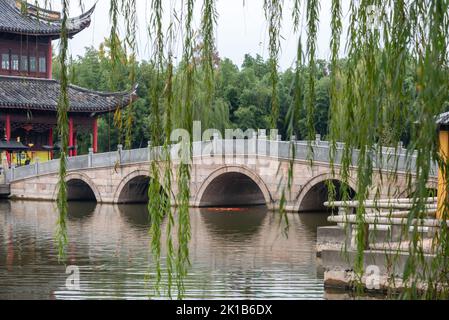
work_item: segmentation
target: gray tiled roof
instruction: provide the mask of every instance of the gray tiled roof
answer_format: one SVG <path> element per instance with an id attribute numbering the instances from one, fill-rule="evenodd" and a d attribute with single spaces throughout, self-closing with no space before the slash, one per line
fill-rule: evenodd
<path id="1" fill-rule="evenodd" d="M 442 125 L 449 125 L 449 112 L 445 112 L 437 116 L 436 121 L 437 124 Z"/>
<path id="2" fill-rule="evenodd" d="M 54 38 L 58 38 L 61 31 L 61 20 L 51 21 L 35 17 L 30 14 L 23 14 L 16 6 L 15 0 L 0 0 L 0 32 L 6 32 L 19 34 L 36 35 L 46 35 L 51 36 Z M 68 23 L 69 35 L 72 36 L 86 28 L 91 24 L 91 16 L 95 6 L 93 8 L 76 18 L 69 19 Z"/>
<path id="3" fill-rule="evenodd" d="M 27 150 L 30 148 L 20 143 L 22 142 L 12 141 L 5 141 L 1 140 L 0 143 L 0 151 L 5 151 L 3 150 L 10 151 L 20 151 Z"/>
<path id="4" fill-rule="evenodd" d="M 18 77 L 4 76 L 0 76 L 0 109 L 53 111 L 57 111 L 58 102 L 60 93 L 60 84 L 57 80 Z M 136 99 L 135 90 L 131 92 L 107 93 L 97 92 L 71 85 L 68 91 L 70 103 L 70 112 L 77 113 L 105 113 L 113 111 L 119 108 L 123 108 L 129 105 L 132 99 Z"/>

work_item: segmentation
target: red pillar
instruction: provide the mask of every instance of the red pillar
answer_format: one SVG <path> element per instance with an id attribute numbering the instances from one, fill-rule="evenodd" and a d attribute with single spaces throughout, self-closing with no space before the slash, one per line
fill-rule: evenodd
<path id="1" fill-rule="evenodd" d="M 74 131 L 73 118 L 69 118 L 69 148 L 73 146 L 74 144 Z M 73 156 L 73 150 L 70 150 L 69 152 L 69 156 Z"/>
<path id="2" fill-rule="evenodd" d="M 96 153 L 98 152 L 98 120 L 99 119 L 95 118 L 93 120 L 93 142 L 92 144 L 93 152 Z"/>
<path id="3" fill-rule="evenodd" d="M 48 141 L 48 145 L 51 147 L 53 147 L 54 143 L 53 145 L 53 128 L 50 128 L 49 130 Z M 50 160 L 52 160 L 54 156 L 54 154 L 53 150 L 51 151 L 50 152 Z"/>
<path id="4" fill-rule="evenodd" d="M 73 156 L 77 156 L 77 134 L 76 129 L 73 134 L 73 143 L 74 149 L 72 153 L 73 153 Z"/>
<path id="5" fill-rule="evenodd" d="M 11 139 L 11 123 L 10 116 L 8 113 L 6 116 L 5 130 L 6 128 L 6 140 L 8 143 Z M 11 162 L 11 156 L 9 152 L 6 153 L 8 163 L 10 166 Z"/>

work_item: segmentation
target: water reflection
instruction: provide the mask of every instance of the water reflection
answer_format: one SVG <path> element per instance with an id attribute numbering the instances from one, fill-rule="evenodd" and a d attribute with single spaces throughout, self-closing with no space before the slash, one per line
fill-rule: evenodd
<path id="1" fill-rule="evenodd" d="M 195 210 L 194 213 L 199 213 L 208 231 L 211 233 L 211 237 L 217 239 L 221 239 L 224 241 L 243 241 L 248 240 L 248 238 L 258 233 L 268 213 L 267 207 L 262 206 L 261 207 L 233 208 L 224 209 L 222 208 L 203 208 Z"/>
<path id="2" fill-rule="evenodd" d="M 97 204 L 96 202 L 85 202 L 71 201 L 69 202 L 68 203 L 68 216 L 69 220 L 80 220 L 78 221 L 86 220 L 91 217 L 92 217 L 96 208 Z"/>
<path id="3" fill-rule="evenodd" d="M 151 292 L 144 280 L 151 264 L 148 229 L 149 223 L 146 205 L 115 206 L 86 203 L 70 203 L 68 228 L 69 234 L 68 263 L 78 265 L 81 271 L 81 291 L 69 291 L 65 286 L 65 267 L 59 264 L 54 246 L 54 232 L 58 211 L 52 202 L 0 202 L 0 299 L 72 299 L 139 298 L 146 299 Z M 288 239 L 280 235 L 278 214 L 269 212 L 264 208 L 245 208 L 241 211 L 213 210 L 191 210 L 192 240 L 190 246 L 192 266 L 186 284 L 187 298 L 278 298 L 311 299 L 322 298 L 324 293 L 322 275 L 317 272 L 317 261 L 315 255 L 316 225 L 325 221 L 324 215 L 290 215 L 290 233 Z"/>
<path id="4" fill-rule="evenodd" d="M 117 206 L 123 219 L 132 226 L 140 229 L 145 228 L 149 228 L 150 224 L 149 214 L 148 209 L 146 205 L 138 204 L 121 205 L 123 204 Z"/>
<path id="5" fill-rule="evenodd" d="M 4 213 L 12 211 L 11 210 L 11 205 L 9 201 L 0 201 L 0 212 Z"/>
<path id="6" fill-rule="evenodd" d="M 328 214 L 318 214 L 315 212 L 306 212 L 299 215 L 298 216 L 301 224 L 311 233 L 316 233 L 317 228 L 321 226 L 325 226 L 330 224 L 327 222 Z"/>

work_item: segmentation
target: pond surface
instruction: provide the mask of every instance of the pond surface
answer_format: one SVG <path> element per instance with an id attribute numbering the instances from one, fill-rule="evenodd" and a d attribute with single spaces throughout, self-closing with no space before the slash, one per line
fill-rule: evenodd
<path id="1" fill-rule="evenodd" d="M 69 234 L 68 265 L 78 266 L 80 273 L 80 290 L 69 290 L 66 286 L 66 267 L 58 263 L 57 252 L 54 247 L 54 234 L 57 212 L 53 203 L 39 202 L 19 202 L 0 202 L 0 299 L 148 299 L 154 292 L 147 276 L 153 274 L 149 246 L 150 238 L 148 234 L 149 223 L 145 205 L 134 205 L 118 206 L 87 203 L 71 203 L 68 224 Z M 279 224 L 279 214 L 268 211 L 263 206 L 236 210 L 210 209 L 191 209 L 192 239 L 190 245 L 191 268 L 186 281 L 186 298 L 193 299 L 324 299 L 323 277 L 315 254 L 316 226 L 327 225 L 326 214 L 289 214 L 290 230 L 287 238 L 283 236 Z"/>

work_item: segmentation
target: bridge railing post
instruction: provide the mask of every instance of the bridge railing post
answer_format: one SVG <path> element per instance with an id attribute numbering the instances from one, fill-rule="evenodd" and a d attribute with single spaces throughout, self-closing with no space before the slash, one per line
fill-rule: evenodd
<path id="1" fill-rule="evenodd" d="M 214 158 L 217 153 L 218 149 L 218 135 L 217 133 L 213 133 L 212 147 L 213 153 Z"/>
<path id="2" fill-rule="evenodd" d="M 117 162 L 119 165 L 123 162 L 122 161 L 123 145 L 122 144 L 118 144 L 117 149 Z"/>
<path id="3" fill-rule="evenodd" d="M 222 164 L 224 152 L 223 151 L 223 139 L 222 141 L 220 135 L 218 132 L 214 132 L 212 138 L 213 136 L 212 145 L 212 152 L 213 160 L 214 164 L 220 165 Z"/>
<path id="4" fill-rule="evenodd" d="M 93 148 L 89 148 L 88 151 L 88 168 L 92 168 L 93 164 L 93 158 L 94 150 Z"/>
<path id="5" fill-rule="evenodd" d="M 257 152 L 257 156 L 266 156 L 267 154 L 267 139 L 266 130 L 264 129 L 259 129 L 258 135 Z"/>
<path id="6" fill-rule="evenodd" d="M 36 176 L 39 175 L 39 158 L 36 158 L 35 162 L 34 169 L 35 172 L 34 172 Z"/>
<path id="7" fill-rule="evenodd" d="M 296 143 L 297 139 L 296 135 L 292 135 L 290 139 L 290 141 L 289 154 L 290 158 L 294 159 L 296 155 Z"/>
<path id="8" fill-rule="evenodd" d="M 152 148 L 151 141 L 148 141 L 148 147 L 147 145 L 148 153 L 148 161 L 151 162 L 152 156 Z"/>
<path id="9" fill-rule="evenodd" d="M 321 134 L 316 134 L 315 141 L 316 146 L 319 146 L 321 142 Z"/>
<path id="10" fill-rule="evenodd" d="M 273 159 L 279 159 L 280 155 L 280 144 L 282 140 L 282 135 L 278 134 L 278 130 L 277 129 L 273 129 L 271 130 L 270 131 L 270 138 L 268 142 L 269 153 L 268 156 Z"/>
<path id="11" fill-rule="evenodd" d="M 256 164 L 257 150 L 258 137 L 256 132 L 254 131 L 253 131 L 251 136 L 247 141 L 247 154 L 245 159 L 248 165 L 254 165 Z"/>

